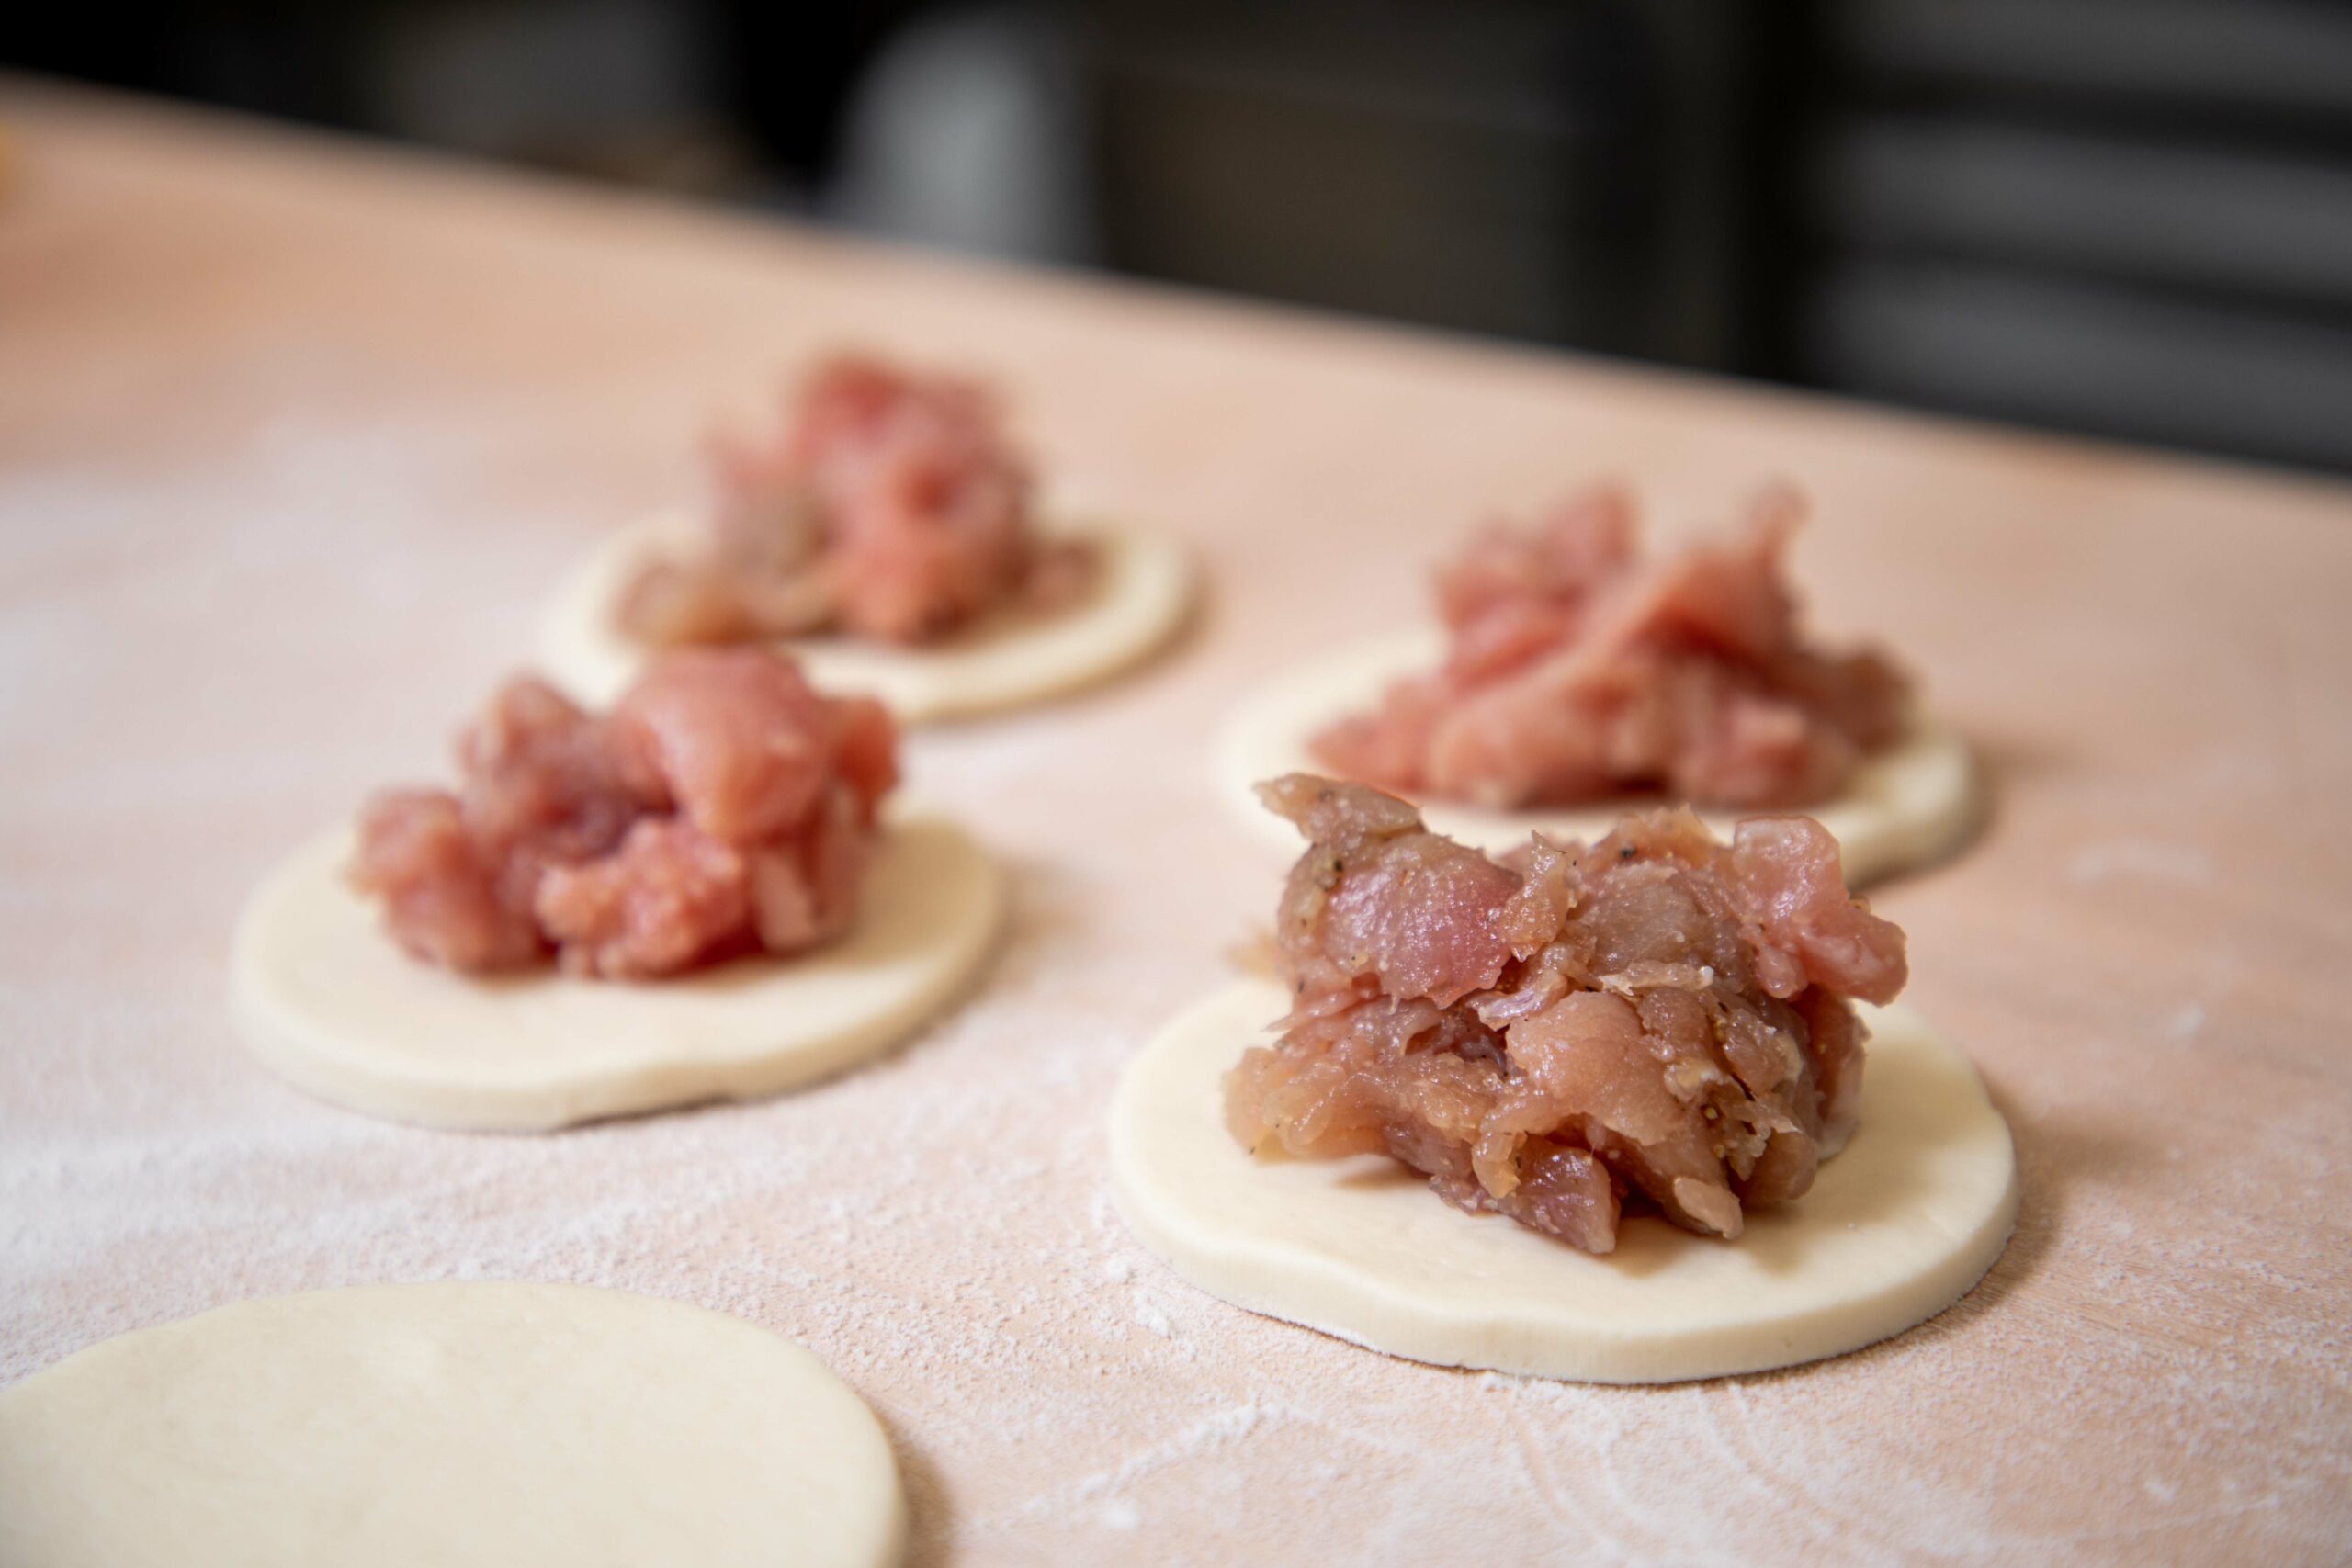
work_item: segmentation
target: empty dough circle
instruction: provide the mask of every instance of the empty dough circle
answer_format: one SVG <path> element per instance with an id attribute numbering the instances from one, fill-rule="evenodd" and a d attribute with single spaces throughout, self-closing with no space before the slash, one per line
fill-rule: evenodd
<path id="1" fill-rule="evenodd" d="M 447 1128 L 534 1130 L 718 1099 L 755 1099 L 829 1074 L 885 1051 L 958 997 L 987 956 L 1002 913 L 1001 876 L 985 852 L 957 828 L 937 818 L 910 814 L 893 818 L 877 841 L 853 929 L 835 942 L 791 958 L 744 959 L 670 979 L 639 983 L 581 978 L 548 969 L 517 976 L 469 976 L 411 958 L 383 932 L 379 909 L 345 884 L 350 836 L 330 833 L 290 856 L 249 898 L 233 938 L 232 988 L 234 1016 L 244 1042 L 273 1071 L 322 1100 L 390 1120 Z"/>
<path id="2" fill-rule="evenodd" d="M 0 1560 L 14 1568 L 573 1568 L 588 1564 L 691 1563 L 699 1568 L 879 1568 L 899 1560 L 906 1529 L 899 1483 L 885 1433 L 859 1397 L 794 1342 L 718 1312 L 616 1291 L 515 1283 L 440 1283 L 327 1291 L 250 1301 L 99 1343 L 0 1393 Z"/>
<path id="3" fill-rule="evenodd" d="M 1317 1161 L 1256 1157 L 1235 1144 L 1222 1122 L 1222 1077 L 1286 1008 L 1279 986 L 1252 980 L 1182 1014 L 1127 1064 L 1114 1098 L 1108 1129 L 1113 1195 L 1143 1243 L 1194 1285 L 1232 1303 L 1397 1356 L 1437 1364 L 1595 1382 L 1665 1382 L 1768 1370 L 1838 1355 L 1902 1333 L 1964 1296 L 2000 1255 L 2015 1224 L 2016 1189 L 2011 1134 L 1968 1060 L 1903 1010 L 1860 1009 L 1871 1031 L 1857 1133 L 1802 1201 L 1749 1213 L 1744 1235 L 1732 1243 L 1694 1235 L 1654 1216 L 1627 1217 L 1614 1254 L 1594 1258 L 1498 1215 L 1468 1215 L 1437 1199 L 1423 1178 L 1382 1155 Z"/>
<path id="4" fill-rule="evenodd" d="M 776 645 L 800 660 L 813 682 L 825 691 L 875 695 L 910 724 L 966 716 L 1035 703 L 1106 680 L 1140 661 L 1170 639 L 1185 621 L 1193 592 L 1193 570 L 1187 552 L 1168 537 L 1125 530 L 1088 531 L 1102 549 L 1102 580 L 1082 603 L 1053 616 L 1006 617 L 936 646 L 911 649 L 838 637 L 791 638 Z M 700 525 L 688 513 L 655 517 L 618 533 L 595 550 L 560 588 L 542 626 L 541 660 L 548 674 L 576 698 L 593 705 L 608 705 L 631 682 L 649 651 L 617 626 L 614 610 L 626 585 L 650 559 L 688 552 L 699 539 Z"/>
<path id="5" fill-rule="evenodd" d="M 1304 846 L 1293 826 L 1264 808 L 1252 791 L 1257 782 L 1293 772 L 1325 772 L 1307 748 L 1310 737 L 1340 717 L 1373 707 L 1392 681 L 1437 667 L 1443 656 L 1443 638 L 1431 627 L 1347 649 L 1265 681 L 1235 707 L 1219 739 L 1217 761 L 1220 789 L 1271 840 L 1295 852 Z M 1847 882 L 1855 887 L 1932 861 L 1961 844 L 1982 818 L 1982 795 L 1973 760 L 1964 740 L 1923 715 L 1898 743 L 1863 761 L 1838 798 L 1805 809 L 1839 840 Z M 1495 853 L 1518 845 L 1536 830 L 1590 841 L 1608 832 L 1624 812 L 1657 801 L 1629 798 L 1599 806 L 1503 812 L 1440 801 L 1419 802 L 1430 829 Z M 1702 812 L 1717 837 L 1726 838 L 1743 812 Z"/>

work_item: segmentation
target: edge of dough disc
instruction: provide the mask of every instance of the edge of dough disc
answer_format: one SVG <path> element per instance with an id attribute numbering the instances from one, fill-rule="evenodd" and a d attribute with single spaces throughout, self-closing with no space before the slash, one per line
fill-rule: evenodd
<path id="1" fill-rule="evenodd" d="M 1061 525 L 1059 532 L 1098 539 L 1105 549 L 1103 591 L 1067 614 L 933 649 L 905 649 L 831 638 L 786 639 L 775 646 L 799 658 L 813 682 L 828 691 L 874 694 L 909 724 L 975 716 L 1039 703 L 1110 681 L 1140 664 L 1174 639 L 1191 614 L 1197 575 L 1192 555 L 1169 536 L 1139 530 Z M 622 586 L 647 558 L 690 544 L 698 530 L 690 513 L 668 513 L 642 520 L 606 537 L 564 578 L 541 621 L 540 661 L 555 682 L 591 705 L 606 705 L 627 687 L 643 663 L 646 652 L 614 626 L 611 612 Z"/>
<path id="2" fill-rule="evenodd" d="M 1747 1235 L 1731 1244 L 1693 1235 L 1652 1216 L 1627 1220 L 1614 1255 L 1595 1258 L 1498 1216 L 1469 1216 L 1435 1198 L 1422 1179 L 1382 1155 L 1326 1161 L 1261 1160 L 1234 1145 L 1221 1120 L 1222 1077 L 1286 1006 L 1279 985 L 1240 981 L 1179 1015 L 1129 1060 L 1114 1090 L 1107 1127 L 1114 1202 L 1138 1240 L 1189 1283 L 1231 1304 L 1409 1360 L 1583 1382 L 1659 1383 L 1769 1371 L 1838 1356 L 1899 1335 L 1941 1313 L 1971 1292 L 2002 1254 L 2014 1229 L 2018 1197 L 2012 1135 L 1969 1060 L 1905 1010 L 1860 1008 L 1874 1035 L 1856 1141 L 1827 1164 L 1806 1200 L 1751 1213 Z M 1784 1286 L 1792 1258 L 1872 1259 L 1893 1249 L 1918 1265 L 1849 1299 L 1792 1298 L 1780 1316 L 1754 1303 Z M 1965 1201 L 1904 1235 L 1917 1210 L 1886 1214 L 1880 1181 L 1919 1180 L 1922 1157 L 1942 1161 L 1939 1176 Z M 1871 1135 L 1921 1134 L 1910 1147 L 1888 1143 L 1855 1159 Z M 1752 1315 L 1710 1311 L 1706 1303 L 1728 1301 Z M 1881 1072 L 1875 1123 L 1871 1068 Z"/>
<path id="3" fill-rule="evenodd" d="M 765 1097 L 831 1076 L 888 1052 L 954 1003 L 989 959 L 1003 919 L 1003 874 L 984 849 L 956 824 L 925 812 L 893 812 L 866 877 L 856 924 L 834 943 L 784 961 L 741 960 L 673 979 L 639 984 L 582 979 L 550 971 L 487 980 L 460 976 L 407 957 L 382 933 L 377 909 L 341 882 L 351 842 L 346 829 L 322 834 L 277 864 L 248 897 L 232 937 L 231 1012 L 243 1045 L 277 1076 L 314 1097 L 353 1111 L 451 1131 L 547 1131 L 594 1120 Z M 520 1042 L 528 1049 L 454 1056 L 387 1046 L 368 1037 L 376 1001 L 423 997 L 440 1029 Z M 561 1058 L 570 1028 L 605 1035 L 598 1048 Z M 686 1032 L 692 1043 L 671 1050 L 632 1042 L 666 1028 Z M 879 987 L 871 1002 L 841 1002 L 861 986 Z M 828 1004 L 832 1017 L 811 1027 L 808 1012 Z"/>
<path id="4" fill-rule="evenodd" d="M 1293 826 L 1265 809 L 1253 792 L 1256 782 L 1293 771 L 1320 772 L 1306 746 L 1313 730 L 1344 713 L 1371 705 L 1389 681 L 1434 665 L 1442 655 L 1442 639 L 1431 627 L 1360 643 L 1283 671 L 1259 683 L 1231 708 L 1215 746 L 1218 792 L 1268 843 L 1296 852 L 1303 846 Z M 1806 809 L 1839 840 L 1847 883 L 1856 887 L 1937 862 L 1963 845 L 1984 821 L 1985 803 L 1979 769 L 1965 739 L 1923 711 L 1904 740 L 1864 761 L 1840 797 Z M 1596 806 L 1520 811 L 1491 810 L 1439 801 L 1419 802 L 1430 829 L 1495 853 L 1518 845 L 1537 830 L 1590 840 L 1605 833 L 1624 812 L 1659 804 L 1657 799 L 1629 798 Z M 1727 838 L 1739 818 L 1766 813 L 1706 811 L 1700 814 L 1717 837 Z"/>
<path id="5" fill-rule="evenodd" d="M 883 1568 L 903 1558 L 909 1528 L 905 1483 L 887 1432 L 869 1403 L 838 1373 L 799 1341 L 739 1316 L 673 1298 L 606 1287 L 515 1280 L 436 1280 L 408 1283 L 346 1286 L 249 1298 L 107 1337 L 82 1348 L 0 1391 L 0 1434 L 13 1417 L 39 1419 L 38 1406 L 88 1379 L 111 1377 L 126 1363 L 143 1390 L 152 1387 L 152 1377 L 140 1364 L 187 1339 L 198 1344 L 251 1318 L 275 1330 L 324 1312 L 345 1315 L 356 1333 L 388 1310 L 396 1321 L 406 1308 L 419 1307 L 445 1331 L 452 1319 L 539 1319 L 551 1311 L 585 1309 L 623 1350 L 652 1318 L 687 1325 L 717 1344 L 757 1344 L 796 1380 L 805 1380 L 836 1428 L 828 1448 L 853 1468 L 888 1476 L 887 1502 L 849 1525 L 842 1556 L 826 1558 L 842 1568 Z M 87 1478 L 58 1492 L 80 1504 L 95 1495 Z"/>

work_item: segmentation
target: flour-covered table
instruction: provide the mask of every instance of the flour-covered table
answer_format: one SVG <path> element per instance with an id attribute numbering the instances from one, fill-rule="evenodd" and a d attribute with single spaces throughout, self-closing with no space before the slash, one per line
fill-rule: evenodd
<path id="1" fill-rule="evenodd" d="M 758 222 L 6 81 L 14 156 L 0 219 L 0 1372 L 17 1379 L 96 1340 L 243 1297 L 350 1282 L 507 1277 L 618 1285 L 730 1311 L 805 1341 L 879 1410 L 908 1475 L 919 1562 L 2189 1561 L 2323 1561 L 2352 1548 L 2352 495 L 2341 486 L 1884 414 L 1830 402 L 1055 276 L 944 264 Z M 2024 1208 L 2007 1257 L 1960 1307 L 1891 1344 L 1793 1372 L 1645 1391 L 1528 1382 L 1408 1365 L 1234 1310 L 1187 1287 L 1130 1239 L 1105 1198 L 1102 1113 L 1120 1064 L 1159 1023 L 1226 977 L 1227 950 L 1270 915 L 1280 860 L 1219 801 L 1207 754 L 1221 714 L 1266 671 L 1422 609 L 1421 566 L 1480 514 L 1605 474 L 1635 481 L 1662 528 L 1721 521 L 1759 480 L 1792 477 L 1817 503 L 1797 565 L 1825 627 L 1889 633 L 1990 767 L 1997 815 L 1970 852 L 1875 897 L 1912 933 L 1913 1003 L 1974 1055 L 2018 1136 Z M 262 1072 L 232 1038 L 222 988 L 232 916 L 269 863 L 382 782 L 437 776 L 452 721 L 530 650 L 543 596 L 606 531 L 694 494 L 697 434 L 821 348 L 848 342 L 997 376 L 1044 465 L 1091 506 L 1190 542 L 1209 595 L 1188 640 L 1133 678 L 1042 709 L 913 738 L 914 786 L 954 803 L 1014 874 L 1013 927 L 981 993 L 887 1061 L 787 1098 L 526 1137 L 412 1132 L 313 1103 Z"/>

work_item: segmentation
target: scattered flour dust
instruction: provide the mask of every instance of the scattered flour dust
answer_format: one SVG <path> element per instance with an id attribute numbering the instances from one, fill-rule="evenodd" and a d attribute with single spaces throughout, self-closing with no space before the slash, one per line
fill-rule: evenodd
<path id="1" fill-rule="evenodd" d="M 2211 855 L 2202 849 L 2143 839 L 2120 839 L 2086 844 L 2075 852 L 2065 863 L 2066 879 L 2076 886 L 2089 886 L 2122 879 L 2170 884 L 2187 887 L 2203 886 L 2211 882 L 2214 865 Z"/>

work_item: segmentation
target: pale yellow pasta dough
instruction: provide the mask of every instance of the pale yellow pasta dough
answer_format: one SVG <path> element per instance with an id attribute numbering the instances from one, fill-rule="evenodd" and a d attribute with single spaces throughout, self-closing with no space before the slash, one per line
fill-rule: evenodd
<path id="1" fill-rule="evenodd" d="M 1216 761 L 1221 793 L 1270 840 L 1294 851 L 1304 847 L 1293 826 L 1264 809 L 1251 790 L 1255 783 L 1291 772 L 1325 772 L 1307 750 L 1310 737 L 1340 717 L 1372 707 L 1392 680 L 1435 668 L 1443 657 L 1442 637 L 1432 627 L 1357 646 L 1277 675 L 1249 693 L 1229 716 L 1219 739 Z M 1935 860 L 1962 842 L 1981 818 L 1983 805 L 1978 773 L 1965 741 L 1923 715 L 1897 744 L 1864 761 L 1838 798 L 1804 809 L 1839 840 L 1847 882 L 1858 886 Z M 1623 812 L 1651 803 L 1628 799 L 1582 807 L 1500 812 L 1441 801 L 1419 801 L 1430 829 L 1495 853 L 1518 845 L 1536 830 L 1590 840 L 1607 832 Z M 1727 839 L 1740 813 L 1702 813 L 1716 835 Z"/>
<path id="2" fill-rule="evenodd" d="M 1194 578 L 1190 557 L 1174 540 L 1137 531 L 1102 529 L 1085 533 L 1101 549 L 1102 578 L 1087 598 L 1061 614 L 1034 616 L 1007 615 L 935 646 L 903 648 L 842 637 L 793 638 L 776 645 L 800 660 L 813 682 L 830 693 L 874 694 L 909 724 L 971 715 L 1041 701 L 1107 679 L 1149 656 L 1179 631 L 1190 608 Z M 618 626 L 615 608 L 625 586 L 647 562 L 693 549 L 702 525 L 687 513 L 652 518 L 612 536 L 562 583 L 543 621 L 540 657 L 547 673 L 577 698 L 594 706 L 608 704 L 635 678 L 649 651 Z"/>
<path id="3" fill-rule="evenodd" d="M 272 873 L 248 901 L 232 941 L 232 1011 L 245 1043 L 275 1072 L 323 1100 L 391 1120 L 455 1128 L 532 1130 L 712 1100 L 757 1098 L 826 1075 L 887 1050 L 967 989 L 991 946 L 1003 909 L 1000 874 L 981 847 L 943 818 L 896 813 L 878 840 L 853 930 L 831 944 L 787 958 L 744 959 L 673 978 L 639 983 L 585 979 L 548 970 L 508 976 L 467 976 L 410 958 L 382 931 L 379 908 L 345 885 L 350 838 L 340 831 L 309 844 Z"/>
<path id="4" fill-rule="evenodd" d="M 885 1433 L 861 1400 L 800 1346 L 741 1321 L 694 1306 L 608 1290 L 515 1283 L 439 1283 L 330 1291 L 251 1301 L 102 1342 L 0 1393 L 0 1561 L 17 1568 L 590 1568 L 674 1563 L 704 1568 L 883 1568 L 901 1556 L 905 1510 Z"/>
<path id="5" fill-rule="evenodd" d="M 1440 1364 L 1596 1382 L 1665 1382 L 1782 1367 L 1843 1353 L 1903 1332 L 1960 1300 L 1997 1259 L 2015 1224 L 2015 1166 L 2009 1132 L 1968 1060 L 1904 1010 L 1860 1009 L 1871 1032 L 1857 1133 L 1800 1201 L 1749 1212 L 1745 1235 L 1730 1242 L 1689 1234 L 1655 1216 L 1628 1217 L 1614 1254 L 1595 1258 L 1498 1215 L 1470 1215 L 1443 1203 L 1419 1175 L 1382 1155 L 1308 1161 L 1255 1156 L 1234 1143 L 1221 1119 L 1223 1076 L 1286 1008 L 1281 987 L 1252 980 L 1182 1014 L 1129 1062 L 1115 1092 L 1107 1126 L 1113 1195 L 1142 1242 L 1194 1285 L 1232 1303 L 1398 1356 Z"/>

